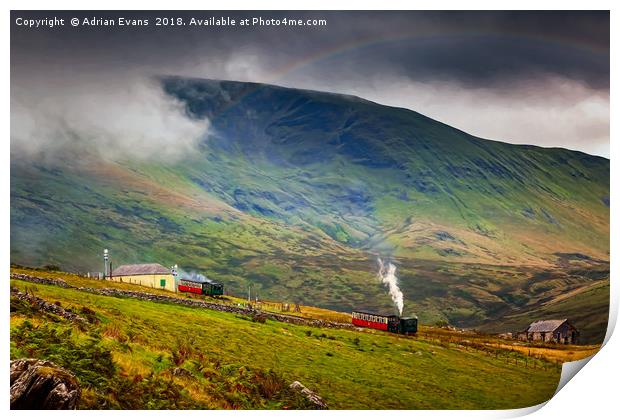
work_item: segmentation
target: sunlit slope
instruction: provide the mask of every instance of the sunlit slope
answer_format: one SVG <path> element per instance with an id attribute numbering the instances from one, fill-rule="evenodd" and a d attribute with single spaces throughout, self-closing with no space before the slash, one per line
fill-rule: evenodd
<path id="1" fill-rule="evenodd" d="M 187 271 L 198 270 L 224 282 L 229 292 L 243 294 L 249 286 L 264 297 L 311 303 L 319 302 L 330 307 L 345 307 L 358 304 L 374 296 L 371 306 L 390 307 L 389 299 L 375 280 L 374 261 L 362 252 L 339 243 L 317 229 L 295 227 L 244 213 L 214 199 L 204 192 L 182 182 L 174 175 L 161 172 L 160 181 L 173 179 L 178 182 L 173 188 L 152 181 L 143 175 L 115 164 L 99 163 L 94 175 L 90 166 L 49 170 L 14 164 L 12 181 L 11 256 L 13 262 L 39 265 L 54 264 L 69 270 L 86 271 L 102 271 L 101 253 L 104 246 L 111 249 L 113 266 L 138 261 L 158 261 L 168 265 L 178 264 Z"/>
<path id="2" fill-rule="evenodd" d="M 511 263 L 543 263 L 555 252 L 581 252 L 597 258 L 607 258 L 609 233 L 609 160 L 561 149 L 546 149 L 482 140 L 409 110 L 387 107 L 353 97 L 245 83 L 169 78 L 164 82 L 167 92 L 185 102 L 190 116 L 209 119 L 214 135 L 204 146 L 204 156 L 182 166 L 188 177 L 232 206 L 249 213 L 294 224 L 309 224 L 320 228 L 339 242 L 408 257 Z"/>

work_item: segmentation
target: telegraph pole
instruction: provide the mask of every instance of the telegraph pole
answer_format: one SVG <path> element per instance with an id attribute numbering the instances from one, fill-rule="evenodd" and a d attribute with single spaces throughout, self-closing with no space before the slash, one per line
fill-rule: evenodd
<path id="1" fill-rule="evenodd" d="M 104 268 L 103 277 L 105 280 L 108 274 L 109 258 L 109 254 L 108 249 L 104 249 Z"/>

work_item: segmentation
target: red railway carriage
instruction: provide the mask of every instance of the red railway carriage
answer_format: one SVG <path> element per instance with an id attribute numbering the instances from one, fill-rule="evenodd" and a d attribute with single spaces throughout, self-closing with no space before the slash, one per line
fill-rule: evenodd
<path id="1" fill-rule="evenodd" d="M 179 279 L 177 289 L 181 292 L 186 292 L 205 295 L 212 296 L 218 296 L 223 294 L 223 284 L 215 282 L 209 279 L 202 280 L 188 279 Z"/>
<path id="2" fill-rule="evenodd" d="M 376 329 L 387 331 L 390 318 L 399 318 L 395 316 L 384 316 L 363 312 L 357 312 L 353 311 L 352 314 L 352 323 L 357 326 Z"/>
<path id="3" fill-rule="evenodd" d="M 202 283 L 194 281 L 184 279 L 180 279 L 178 283 L 178 290 L 181 292 L 186 292 L 198 294 L 202 294 Z"/>
<path id="4" fill-rule="evenodd" d="M 375 329 L 408 335 L 417 333 L 417 325 L 418 321 L 417 317 L 410 317 L 402 318 L 396 315 L 381 315 L 368 312 L 352 311 L 352 323 L 357 326 Z"/>

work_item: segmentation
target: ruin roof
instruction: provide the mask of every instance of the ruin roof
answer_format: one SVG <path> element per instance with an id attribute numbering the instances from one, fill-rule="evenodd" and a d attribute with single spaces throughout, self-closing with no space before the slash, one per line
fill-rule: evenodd
<path id="1" fill-rule="evenodd" d="M 161 274 L 171 274 L 171 270 L 157 263 L 148 263 L 144 264 L 134 264 L 124 265 L 120 266 L 113 270 L 112 276 L 125 276 L 138 275 Z"/>
<path id="2" fill-rule="evenodd" d="M 561 320 L 540 320 L 532 323 L 526 331 L 530 333 L 539 332 L 550 332 L 554 331 L 567 321 L 567 319 L 563 319 Z"/>

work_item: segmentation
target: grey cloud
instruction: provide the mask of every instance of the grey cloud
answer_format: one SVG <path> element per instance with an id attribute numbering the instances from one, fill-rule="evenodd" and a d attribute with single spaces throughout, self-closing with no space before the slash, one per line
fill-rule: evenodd
<path id="1" fill-rule="evenodd" d="M 195 151 L 200 141 L 205 137 L 208 126 L 206 121 L 195 121 L 185 115 L 182 105 L 165 96 L 156 81 L 124 74 L 121 83 L 114 79 L 94 80 L 90 77 L 76 77 L 69 79 L 47 79 L 43 81 L 28 80 L 28 89 L 23 86 L 13 93 L 11 100 L 11 154 L 16 157 L 36 156 L 47 161 L 57 161 L 79 150 L 85 156 L 94 155 L 116 161 L 124 159 L 166 161 L 181 159 Z"/>
<path id="2" fill-rule="evenodd" d="M 239 19 L 250 16 L 277 17 L 319 17 L 328 19 L 328 26 L 323 28 L 262 27 L 258 28 L 202 27 L 165 28 L 152 26 L 140 29 L 114 28 L 72 28 L 34 32 L 14 27 L 13 47 L 28 47 L 28 51 L 52 52 L 62 60 L 99 59 L 103 66 L 114 64 L 130 66 L 141 65 L 161 66 L 163 61 L 174 62 L 195 61 L 200 57 L 219 61 L 238 49 L 270 57 L 276 67 L 330 50 L 344 50 L 343 60 L 332 60 L 333 64 L 352 66 L 369 75 L 395 71 L 418 80 L 431 80 L 438 77 L 457 80 L 472 85 L 500 84 L 507 79 L 529 78 L 541 72 L 580 80 L 594 87 L 607 88 L 609 81 L 609 12 L 294 12 L 105 12 L 96 16 L 138 16 L 154 22 L 154 16 L 190 17 L 229 16 Z M 64 16 L 94 16 L 88 12 L 65 12 Z"/>
<path id="3" fill-rule="evenodd" d="M 105 12 L 105 16 L 132 15 L 153 19 L 156 14 L 170 16 L 213 16 L 315 17 L 328 19 L 328 26 L 323 28 L 169 28 L 115 29 L 103 28 L 30 31 L 12 27 L 11 58 L 13 92 L 31 89 L 28 80 L 58 73 L 99 75 L 128 89 L 135 75 L 172 74 L 200 77 L 262 82 L 358 95 L 384 104 L 407 107 L 479 136 L 512 142 L 565 147 L 608 156 L 609 145 L 609 12 L 401 12 L 241 12 Z M 95 98 L 101 90 L 84 77 L 77 82 Z M 53 90 L 63 103 L 66 92 Z M 94 12 L 80 12 L 82 16 L 94 16 Z M 58 12 L 70 17 L 76 12 Z M 42 16 L 48 12 L 30 12 Z"/>

